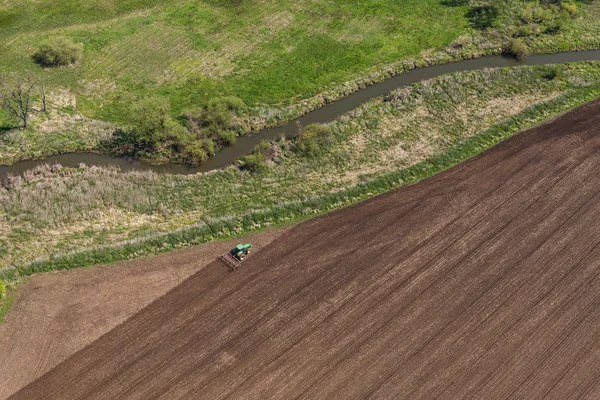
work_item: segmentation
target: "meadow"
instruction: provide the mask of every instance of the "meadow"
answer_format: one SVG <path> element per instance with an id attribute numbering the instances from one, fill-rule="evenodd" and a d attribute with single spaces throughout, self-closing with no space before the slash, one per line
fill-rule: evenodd
<path id="1" fill-rule="evenodd" d="M 100 0 L 82 2 L 70 0 L 6 1 L 0 8 L 0 31 L 5 39 L 0 45 L 0 69 L 17 70 L 29 69 L 45 79 L 49 86 L 68 90 L 77 96 L 77 109 L 88 117 L 113 122 L 127 122 L 126 111 L 132 101 L 149 96 L 169 97 L 175 117 L 185 109 L 204 105 L 211 98 L 234 95 L 250 104 L 287 104 L 319 93 L 375 66 L 418 54 L 424 49 L 445 47 L 466 30 L 465 7 L 449 8 L 434 0 L 408 0 L 401 2 L 386 0 L 364 2 L 342 1 L 202 1 L 178 0 L 114 1 Z M 84 54 L 80 64 L 68 68 L 44 69 L 35 64 L 31 56 L 42 39 L 52 35 L 66 37 L 83 44 Z"/>

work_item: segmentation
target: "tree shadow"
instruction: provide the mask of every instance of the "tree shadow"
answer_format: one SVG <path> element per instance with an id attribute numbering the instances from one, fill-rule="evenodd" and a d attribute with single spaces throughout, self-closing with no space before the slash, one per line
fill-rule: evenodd
<path id="1" fill-rule="evenodd" d="M 464 6 L 469 4 L 469 0 L 444 0 L 440 2 L 442 5 L 452 7 L 457 7 Z"/>
<path id="2" fill-rule="evenodd" d="M 18 128 L 18 126 L 11 125 L 5 124 L 0 124 L 0 135 L 1 135 L 11 130 Z"/>
<path id="3" fill-rule="evenodd" d="M 466 12 L 465 16 L 469 21 L 473 28 L 481 30 L 494 26 L 499 15 L 499 10 L 497 6 L 493 4 L 483 4 L 481 5 L 471 5 L 470 9 Z M 470 0 L 442 0 L 440 4 L 450 7 L 461 7 L 470 5 Z"/>

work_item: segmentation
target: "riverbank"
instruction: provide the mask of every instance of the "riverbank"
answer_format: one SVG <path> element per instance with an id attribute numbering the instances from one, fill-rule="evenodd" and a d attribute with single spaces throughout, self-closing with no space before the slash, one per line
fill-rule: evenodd
<path id="1" fill-rule="evenodd" d="M 283 135 L 290 139 L 297 134 L 300 127 L 315 123 L 327 122 L 339 117 L 374 98 L 387 94 L 394 90 L 428 79 L 454 72 L 513 66 L 543 65 L 555 63 L 575 62 L 585 60 L 600 60 L 600 50 L 537 55 L 533 55 L 522 62 L 509 57 L 493 56 L 485 56 L 481 58 L 411 70 L 360 90 L 338 101 L 312 111 L 299 118 L 280 126 L 242 137 L 233 145 L 218 151 L 215 155 L 198 167 L 175 164 L 149 164 L 127 156 L 117 157 L 104 154 L 98 151 L 85 153 L 69 153 L 66 147 L 56 152 L 61 154 L 27 161 L 22 161 L 10 166 L 0 166 L 0 180 L 6 179 L 10 175 L 18 175 L 45 163 L 61 165 L 67 167 L 75 167 L 82 163 L 92 166 L 117 166 L 124 171 L 130 170 L 153 171 L 158 173 L 191 174 L 210 171 L 231 165 L 248 153 L 263 140 L 275 140 Z"/>
<path id="2" fill-rule="evenodd" d="M 128 172 L 96 167 L 66 168 L 39 168 L 10 183 L 0 191 L 0 279 L 7 281 L 9 285 L 34 272 L 80 267 L 157 253 L 298 221 L 360 201 L 400 186 L 413 183 L 460 163 L 520 131 L 577 106 L 600 95 L 600 62 L 582 62 L 565 65 L 510 68 L 456 73 L 417 84 L 395 92 L 390 96 L 373 100 L 328 125 L 332 132 L 331 140 L 319 157 L 301 156 L 291 151 L 287 141 L 279 142 L 280 154 L 272 165 L 260 175 L 231 168 L 200 175 L 160 175 L 150 172 Z"/>

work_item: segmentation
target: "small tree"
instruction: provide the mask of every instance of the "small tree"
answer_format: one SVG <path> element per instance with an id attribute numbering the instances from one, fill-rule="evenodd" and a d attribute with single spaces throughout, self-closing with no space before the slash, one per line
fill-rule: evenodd
<path id="1" fill-rule="evenodd" d="M 68 39 L 63 37 L 55 37 L 42 42 L 38 50 L 34 55 L 34 58 L 40 65 L 48 67 L 65 66 L 76 63 L 82 57 L 82 47 Z"/>
<path id="2" fill-rule="evenodd" d="M 47 99 L 46 95 L 45 82 L 42 82 L 42 98 L 43 108 L 43 112 L 47 112 Z"/>
<path id="3" fill-rule="evenodd" d="M 528 56 L 529 50 L 527 46 L 523 40 L 519 38 L 511 39 L 506 49 L 507 53 L 514 56 L 517 60 L 522 61 Z"/>
<path id="4" fill-rule="evenodd" d="M 162 98 L 156 97 L 152 97 L 140 101 L 134 104 L 131 111 L 131 119 L 140 136 L 145 140 L 150 142 L 162 140 L 167 129 L 170 119 L 170 105 L 168 101 Z"/>
<path id="5" fill-rule="evenodd" d="M 187 144 L 189 137 L 189 132 L 182 126 L 171 119 L 170 114 L 170 104 L 164 99 L 156 97 L 152 97 L 138 102 L 133 105 L 130 118 L 132 125 L 129 129 L 118 130 L 116 137 L 116 143 L 121 146 L 127 146 L 132 145 L 137 151 L 141 150 L 150 152 L 154 152 L 171 146 L 175 146 L 179 149 Z"/>
<path id="6" fill-rule="evenodd" d="M 11 114 L 21 121 L 23 128 L 27 128 L 30 109 L 31 98 L 33 90 L 36 85 L 36 81 L 29 72 L 23 76 L 18 75 L 10 76 L 7 74 L 0 74 L 0 101 L 2 106 Z"/>
<path id="7" fill-rule="evenodd" d="M 328 125 L 318 124 L 312 124 L 303 128 L 298 134 L 296 138 L 296 149 L 298 153 L 308 156 L 315 156 L 319 155 L 332 144 L 332 130 Z"/>

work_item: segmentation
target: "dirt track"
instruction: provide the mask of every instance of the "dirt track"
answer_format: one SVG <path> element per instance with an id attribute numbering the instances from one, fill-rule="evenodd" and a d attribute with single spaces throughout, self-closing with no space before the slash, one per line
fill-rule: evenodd
<path id="1" fill-rule="evenodd" d="M 230 274 L 217 262 L 198 272 L 176 288 L 15 395 L 13 399 L 119 399 L 238 398 L 242 399 L 289 398 L 524 399 L 548 398 L 600 398 L 600 249 L 600 101 L 593 102 L 547 125 L 518 136 L 471 161 L 417 185 L 402 189 L 350 208 L 303 223 L 247 260 L 242 269 Z"/>
<path id="2" fill-rule="evenodd" d="M 181 250 L 151 258 L 146 258 L 104 266 L 33 275 L 30 281 L 19 289 L 19 296 L 4 324 L 0 325 L 0 399 L 4 399 L 51 369 L 122 322 L 205 266 L 217 256 L 237 244 L 237 240 L 214 241 L 191 249 Z M 252 234 L 242 239 L 253 243 L 258 250 L 290 229 L 285 227 Z"/>

